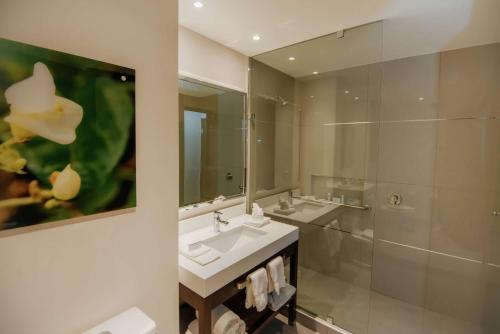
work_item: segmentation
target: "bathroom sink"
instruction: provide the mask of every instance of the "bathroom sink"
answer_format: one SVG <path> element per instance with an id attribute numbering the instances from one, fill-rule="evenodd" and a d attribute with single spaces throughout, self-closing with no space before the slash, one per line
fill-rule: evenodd
<path id="1" fill-rule="evenodd" d="M 294 205 L 296 212 L 299 212 L 305 214 L 313 213 L 318 210 L 324 207 L 324 205 L 313 203 L 304 202 L 302 203 L 301 203 Z"/>
<path id="2" fill-rule="evenodd" d="M 226 232 L 222 232 L 217 235 L 207 239 L 202 242 L 203 244 L 220 252 L 225 253 L 241 247 L 257 239 L 266 234 L 266 232 L 258 230 L 245 226 L 240 226 Z"/>

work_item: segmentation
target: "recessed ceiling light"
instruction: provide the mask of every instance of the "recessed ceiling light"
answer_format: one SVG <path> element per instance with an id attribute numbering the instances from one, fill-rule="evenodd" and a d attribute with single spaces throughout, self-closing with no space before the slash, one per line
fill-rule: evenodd
<path id="1" fill-rule="evenodd" d="M 419 97 L 418 100 L 420 101 L 424 101 L 424 97 Z"/>
<path id="2" fill-rule="evenodd" d="M 197 8 L 201 8 L 205 6 L 204 5 L 203 2 L 199 1 L 197 1 L 193 3 L 193 6 Z"/>
<path id="3" fill-rule="evenodd" d="M 317 75 L 318 73 L 319 72 L 315 71 L 314 70 L 313 75 Z"/>
<path id="4" fill-rule="evenodd" d="M 296 59 L 296 58 L 292 56 L 287 59 L 290 61 L 295 61 Z"/>
<path id="5" fill-rule="evenodd" d="M 351 92 L 349 90 L 345 90 L 344 92 L 345 94 L 349 94 Z"/>
<path id="6" fill-rule="evenodd" d="M 252 39 L 255 41 L 259 41 L 261 39 L 260 35 L 256 34 L 252 36 Z"/>

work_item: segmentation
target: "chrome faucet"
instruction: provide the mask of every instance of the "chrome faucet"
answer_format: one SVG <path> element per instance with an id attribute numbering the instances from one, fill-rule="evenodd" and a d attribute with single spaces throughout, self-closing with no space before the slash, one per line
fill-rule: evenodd
<path id="1" fill-rule="evenodd" d="M 289 197 L 288 195 L 288 199 L 289 207 L 292 208 L 293 206 L 293 190 L 290 190 L 288 193 Z"/>
<path id="2" fill-rule="evenodd" d="M 215 234 L 220 232 L 220 224 L 228 225 L 229 223 L 230 222 L 221 219 L 222 212 L 216 211 L 214 211 L 214 225 L 213 225 Z"/>

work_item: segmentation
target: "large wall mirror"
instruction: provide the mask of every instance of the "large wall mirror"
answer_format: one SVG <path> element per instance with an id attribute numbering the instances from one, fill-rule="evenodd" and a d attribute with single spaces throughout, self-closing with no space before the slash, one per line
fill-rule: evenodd
<path id="1" fill-rule="evenodd" d="M 180 151 L 180 207 L 213 200 L 221 195 L 226 198 L 238 196 L 244 193 L 245 185 L 245 140 L 246 136 L 245 117 L 245 104 L 246 94 L 241 92 L 228 89 L 181 77 L 178 82 L 179 88 Z"/>

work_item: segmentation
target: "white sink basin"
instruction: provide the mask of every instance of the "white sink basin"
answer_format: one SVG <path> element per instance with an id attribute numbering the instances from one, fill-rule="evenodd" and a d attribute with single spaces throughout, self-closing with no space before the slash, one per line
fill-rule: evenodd
<path id="1" fill-rule="evenodd" d="M 226 232 L 222 232 L 217 235 L 207 239 L 202 242 L 205 245 L 218 251 L 222 253 L 226 253 L 234 250 L 254 241 L 259 238 L 266 234 L 266 232 L 247 227 L 248 226 L 240 226 Z"/>
<path id="2" fill-rule="evenodd" d="M 294 207 L 297 213 L 298 212 L 306 214 L 313 213 L 318 210 L 323 208 L 325 206 L 323 205 L 314 203 L 302 202 L 304 203 L 296 204 Z"/>

